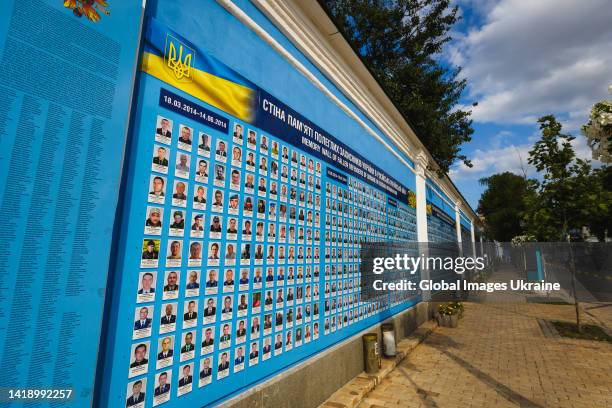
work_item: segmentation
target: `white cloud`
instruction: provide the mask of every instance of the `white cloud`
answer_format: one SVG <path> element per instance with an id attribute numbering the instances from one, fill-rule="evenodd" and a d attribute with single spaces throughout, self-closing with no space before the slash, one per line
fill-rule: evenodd
<path id="1" fill-rule="evenodd" d="M 533 147 L 533 143 L 540 137 L 539 133 L 534 135 L 533 139 L 524 144 L 510 144 L 502 147 L 503 139 L 512 135 L 508 132 L 502 131 L 492 138 L 494 140 L 502 139 L 502 143 L 494 143 L 497 147 L 492 147 L 486 150 L 476 149 L 471 155 L 473 167 L 467 167 L 462 163 L 454 167 L 449 174 L 453 180 L 468 180 L 476 182 L 481 178 L 494 174 L 508 171 L 521 176 L 525 175 L 529 178 L 539 178 L 541 177 L 533 166 L 528 164 L 529 152 Z M 587 159 L 591 159 L 591 151 L 584 137 L 576 137 L 571 143 L 578 158 Z M 593 165 L 598 166 L 599 162 L 594 162 Z"/>
<path id="2" fill-rule="evenodd" d="M 452 169 L 449 174 L 452 180 L 469 179 L 475 181 L 495 173 L 501 173 L 507 171 L 520 175 L 526 173 L 527 177 L 532 177 L 535 173 L 535 169 L 527 163 L 528 153 L 532 146 L 531 144 L 526 144 L 516 145 L 512 144 L 504 147 L 488 149 L 485 151 L 478 149 L 473 152 L 471 156 L 473 167 L 467 167 L 463 163 Z"/>
<path id="3" fill-rule="evenodd" d="M 569 122 L 565 129 L 572 131 L 587 121 L 589 108 L 595 101 L 608 97 L 607 87 L 612 81 L 612 8 L 607 0 L 576 1 L 572 0 L 500 0 L 493 6 L 489 1 L 481 11 L 485 17 L 483 25 L 456 39 L 444 55 L 452 62 L 463 66 L 463 74 L 469 81 L 469 99 L 479 100 L 479 105 L 473 109 L 473 118 L 478 122 L 486 123 L 533 124 L 539 116 L 552 113 Z M 471 0 L 459 1 L 460 6 Z"/>

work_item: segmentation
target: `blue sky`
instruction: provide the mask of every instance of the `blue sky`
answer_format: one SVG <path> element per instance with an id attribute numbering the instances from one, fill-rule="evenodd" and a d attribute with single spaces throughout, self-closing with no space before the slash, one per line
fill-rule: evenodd
<path id="1" fill-rule="evenodd" d="M 453 41 L 445 48 L 442 59 L 463 68 L 462 73 L 468 80 L 468 86 L 462 102 L 468 108 L 474 100 L 480 104 L 473 109 L 474 129 L 473 140 L 464 146 L 464 153 L 473 160 L 474 167 L 470 169 L 462 165 L 453 166 L 450 176 L 474 209 L 483 190 L 478 182 L 480 178 L 505 171 L 536 178 L 536 171 L 527 164 L 528 152 L 539 134 L 536 122 L 538 117 L 552 113 L 564 124 L 564 131 L 576 135 L 575 148 L 579 156 L 590 158 L 590 151 L 579 131 L 580 126 L 587 121 L 591 105 L 598 100 L 610 97 L 607 88 L 612 82 L 612 9 L 608 0 L 454 0 L 460 9 L 463 20 L 453 28 Z"/>

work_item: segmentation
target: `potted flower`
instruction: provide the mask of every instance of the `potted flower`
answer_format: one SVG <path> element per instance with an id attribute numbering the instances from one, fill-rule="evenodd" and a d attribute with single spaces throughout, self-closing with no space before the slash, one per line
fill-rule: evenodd
<path id="1" fill-rule="evenodd" d="M 454 307 L 448 303 L 439 306 L 438 310 L 439 314 L 439 318 L 438 322 L 440 326 L 445 327 L 450 327 L 454 328 L 458 326 L 458 321 L 459 309 Z"/>
<path id="2" fill-rule="evenodd" d="M 449 307 L 451 307 L 457 310 L 458 317 L 459 319 L 463 318 L 464 310 L 464 306 L 462 302 L 458 302 L 454 301 L 456 302 L 449 302 Z"/>

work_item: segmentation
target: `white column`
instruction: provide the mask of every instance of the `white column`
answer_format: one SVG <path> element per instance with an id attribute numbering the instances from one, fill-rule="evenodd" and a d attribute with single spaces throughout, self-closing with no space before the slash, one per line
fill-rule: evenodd
<path id="1" fill-rule="evenodd" d="M 426 207 L 427 203 L 426 192 L 426 178 L 427 160 L 426 156 L 422 151 L 417 156 L 415 163 L 416 167 L 416 207 L 417 229 L 417 237 L 419 250 L 419 254 L 426 257 L 428 256 L 428 249 L 427 245 L 428 239 L 427 211 Z M 421 268 L 421 280 L 429 280 L 430 276 L 429 270 Z M 431 295 L 430 291 L 422 291 L 422 298 L 425 302 L 431 300 Z"/>
<path id="2" fill-rule="evenodd" d="M 416 163 L 416 196 L 417 206 L 416 210 L 417 226 L 417 241 L 423 243 L 428 241 L 427 211 L 426 208 L 427 201 L 426 196 L 426 172 L 427 162 L 425 156 L 420 154 L 417 158 Z"/>
<path id="3" fill-rule="evenodd" d="M 473 257 L 476 258 L 477 254 L 476 255 L 476 250 L 475 231 L 474 222 L 472 221 L 470 221 L 470 226 L 471 238 L 473 253 Z"/>
<path id="4" fill-rule="evenodd" d="M 483 238 L 482 233 L 479 238 L 480 252 L 481 256 L 484 256 L 484 251 Z"/>
<path id="5" fill-rule="evenodd" d="M 455 202 L 455 213 L 456 229 L 457 239 L 459 246 L 460 250 L 461 248 L 462 238 L 461 229 L 461 225 L 460 221 L 461 221 L 460 217 L 459 202 Z"/>

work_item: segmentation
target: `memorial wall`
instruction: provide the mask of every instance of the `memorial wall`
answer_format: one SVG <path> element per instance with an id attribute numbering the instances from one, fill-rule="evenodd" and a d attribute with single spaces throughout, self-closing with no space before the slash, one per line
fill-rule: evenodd
<path id="1" fill-rule="evenodd" d="M 418 303 L 421 296 L 402 292 L 361 299 L 360 247 L 375 242 L 417 243 L 417 206 L 415 164 L 305 56 L 248 0 L 232 2 L 249 17 L 251 28 L 213 0 L 148 1 L 143 12 L 141 1 L 95 1 L 9 0 L 8 12 L 0 16 L 0 175 L 0 204 L 8 222 L 0 231 L 0 344 L 3 374 L 0 378 L 0 406 L 11 398 L 11 406 L 21 406 L 12 389 L 52 388 L 64 393 L 38 402 L 43 406 L 164 407 L 204 406 L 223 402 Z M 427 240 L 437 243 L 458 242 L 455 206 L 433 179 L 426 179 Z M 463 213 L 459 218 L 462 241 L 471 240 L 469 219 Z M 271 36 L 271 40 L 253 30 L 253 23 Z M 275 43 L 292 55 L 281 56 Z"/>
<path id="2" fill-rule="evenodd" d="M 311 356 L 418 301 L 418 297 L 384 296 L 369 302 L 360 301 L 359 250 L 361 243 L 379 241 L 416 242 L 416 216 L 412 191 L 352 147 L 282 101 L 285 91 L 275 97 L 181 34 L 153 18 L 146 22 L 137 111 L 131 144 L 124 205 L 111 322 L 114 339 L 107 344 L 104 405 L 125 404 L 136 389 L 147 396 L 137 406 L 217 403 Z M 219 84 L 214 89 L 203 86 L 207 83 Z"/>

